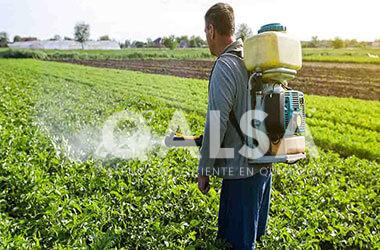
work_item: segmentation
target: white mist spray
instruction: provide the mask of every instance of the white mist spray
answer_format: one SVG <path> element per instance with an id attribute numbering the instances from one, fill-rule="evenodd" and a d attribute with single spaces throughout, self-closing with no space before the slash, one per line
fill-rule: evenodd
<path id="1" fill-rule="evenodd" d="M 142 115 L 137 114 L 129 111 L 122 111 L 111 116 L 105 123 L 102 132 L 101 140 L 94 153 L 94 158 L 100 158 L 115 157 L 123 159 L 133 159 L 146 160 L 148 153 L 154 149 L 163 151 L 165 147 L 163 141 L 163 139 L 153 134 Z M 119 130 L 118 123 L 127 121 L 134 123 L 133 129 L 123 129 Z"/>
<path id="2" fill-rule="evenodd" d="M 164 138 L 154 134 L 148 126 L 143 116 L 130 111 L 121 111 L 113 115 L 107 119 L 102 128 L 91 127 L 87 126 L 74 133 L 62 132 L 66 130 L 61 127 L 58 132 L 53 125 L 48 123 L 43 117 L 39 117 L 37 124 L 51 139 L 54 147 L 58 153 L 65 156 L 74 161 L 81 162 L 86 160 L 90 157 L 98 160 L 116 158 L 128 160 L 132 159 L 147 160 L 149 153 L 154 151 L 156 155 L 163 156 L 167 153 L 168 149 L 164 144 Z"/>

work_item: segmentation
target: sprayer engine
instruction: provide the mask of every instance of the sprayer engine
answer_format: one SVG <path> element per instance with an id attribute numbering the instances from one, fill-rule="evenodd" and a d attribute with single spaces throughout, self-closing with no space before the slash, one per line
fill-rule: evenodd
<path id="1" fill-rule="evenodd" d="M 267 129 L 267 132 L 271 139 L 274 140 L 281 138 L 285 135 L 301 134 L 301 133 L 305 132 L 305 115 L 304 96 L 302 92 L 294 90 L 285 90 L 278 93 L 267 93 L 264 103 L 264 107 L 265 111 L 268 115 L 265 120 L 265 125 Z"/>

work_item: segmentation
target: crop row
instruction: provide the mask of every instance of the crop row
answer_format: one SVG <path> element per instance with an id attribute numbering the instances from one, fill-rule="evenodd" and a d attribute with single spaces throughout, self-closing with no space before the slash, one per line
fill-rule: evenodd
<path id="1" fill-rule="evenodd" d="M 151 249 L 160 248 L 210 247 L 219 248 L 221 243 L 215 241 L 220 180 L 212 178 L 212 189 L 208 195 L 203 195 L 197 190 L 196 179 L 197 160 L 184 149 L 169 150 L 166 155 L 160 156 L 152 152 L 146 160 L 96 159 L 90 158 L 83 161 L 73 161 L 54 146 L 56 135 L 66 135 L 87 129 L 101 127 L 113 113 L 127 109 L 143 113 L 152 129 L 161 136 L 165 132 L 176 108 L 183 110 L 193 132 L 197 134 L 202 133 L 207 100 L 207 82 L 202 81 L 124 71 L 99 69 L 63 64 L 30 60 L 10 60 L 0 60 L 0 248 L 23 248 L 37 247 L 48 248 L 77 247 L 89 246 L 95 248 L 119 247 Z M 359 117 L 363 111 L 370 115 L 378 109 L 378 103 L 340 98 L 334 99 L 307 96 L 311 132 L 320 150 L 320 158 L 312 158 L 294 165 L 276 165 L 274 171 L 272 202 L 268 231 L 261 244 L 263 249 L 284 248 L 378 248 L 380 240 L 379 213 L 379 166 L 377 162 L 352 156 L 342 159 L 339 154 L 324 151 L 332 148 L 323 141 L 326 132 L 335 130 L 327 107 L 337 100 L 348 108 L 339 111 L 347 127 L 337 132 L 359 141 L 376 139 L 372 133 L 379 120 L 368 120 L 365 126 L 358 128 L 365 134 L 358 134 L 352 130 L 360 124 L 350 121 L 349 117 Z M 338 138 L 337 142 L 354 155 L 364 158 L 360 150 L 365 150 L 364 145 L 346 145 L 345 138 Z M 372 153 L 378 156 L 378 151 L 372 148 Z M 321 109 L 327 115 L 320 115 Z M 318 139 L 324 143 L 318 145 Z M 341 154 L 343 149 L 336 149 Z"/>

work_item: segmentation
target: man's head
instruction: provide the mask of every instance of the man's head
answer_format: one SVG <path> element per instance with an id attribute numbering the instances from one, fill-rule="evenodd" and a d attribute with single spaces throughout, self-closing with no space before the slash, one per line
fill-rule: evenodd
<path id="1" fill-rule="evenodd" d="M 234 13 L 233 9 L 229 4 L 223 3 L 217 3 L 208 10 L 205 15 L 205 30 L 207 41 L 211 54 L 218 56 L 223 50 L 227 45 L 234 41 L 235 23 Z"/>

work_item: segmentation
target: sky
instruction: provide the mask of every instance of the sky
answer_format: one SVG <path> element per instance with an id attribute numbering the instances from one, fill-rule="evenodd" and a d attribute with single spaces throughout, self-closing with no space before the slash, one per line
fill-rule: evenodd
<path id="1" fill-rule="evenodd" d="M 124 0 L 0 0 L 0 31 L 6 31 L 12 40 L 15 35 L 28 36 L 34 36 L 40 39 L 51 39 L 55 34 L 72 37 L 75 24 L 79 22 L 84 22 L 90 24 L 91 39 L 97 39 L 102 35 L 107 35 L 119 41 L 130 40 L 142 40 L 172 35 L 198 35 L 204 38 L 204 15 L 208 8 L 219 1 L 183 0 L 158 0 L 154 1 L 142 0 L 132 1 Z M 355 39 L 363 41 L 372 41 L 380 38 L 380 0 L 362 0 L 358 1 L 348 0 L 320 0 L 316 1 L 298 0 L 225 0 L 225 2 L 231 4 L 235 12 L 235 24 L 246 23 L 256 33 L 260 26 L 272 22 L 279 22 L 287 26 L 288 32 L 298 39 L 305 40 L 310 40 L 312 36 L 316 36 L 320 39 L 329 39 L 337 36 L 346 39 Z"/>

